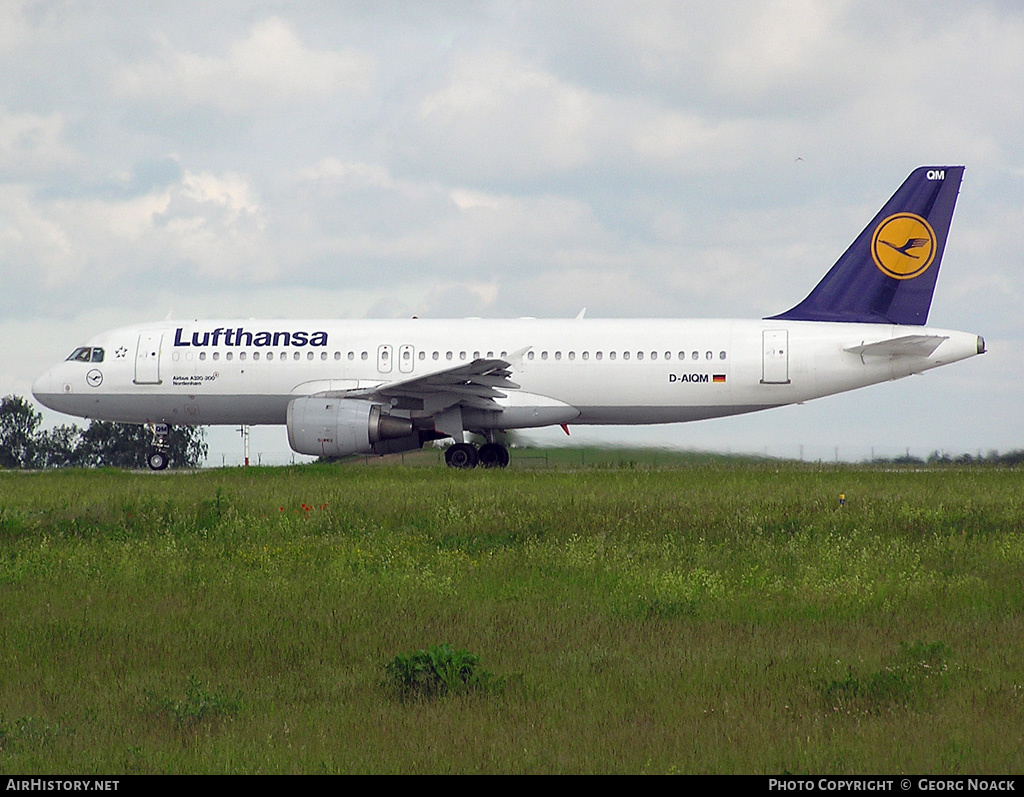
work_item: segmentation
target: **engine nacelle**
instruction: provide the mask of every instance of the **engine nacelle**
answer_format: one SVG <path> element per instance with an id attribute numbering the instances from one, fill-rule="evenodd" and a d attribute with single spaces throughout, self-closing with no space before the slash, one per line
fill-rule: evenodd
<path id="1" fill-rule="evenodd" d="M 312 456 L 337 457 L 360 453 L 373 453 L 375 444 L 381 441 L 412 436 L 414 424 L 408 419 L 382 413 L 381 405 L 356 399 L 303 397 L 290 401 L 287 410 L 287 430 L 290 447 L 296 452 Z"/>

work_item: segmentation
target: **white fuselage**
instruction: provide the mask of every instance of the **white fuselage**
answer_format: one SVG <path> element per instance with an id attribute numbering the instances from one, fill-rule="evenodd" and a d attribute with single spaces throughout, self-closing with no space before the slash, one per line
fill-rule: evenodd
<path id="1" fill-rule="evenodd" d="M 101 362 L 64 361 L 47 371 L 32 387 L 39 401 L 56 410 L 88 418 L 126 422 L 184 424 L 284 424 L 289 402 L 296 397 L 368 388 L 431 374 L 484 357 L 511 361 L 511 379 L 521 387 L 496 400 L 505 412 L 466 411 L 465 429 L 520 428 L 553 424 L 655 424 L 706 419 L 795 403 L 917 373 L 983 352 L 983 340 L 972 334 L 928 328 L 873 324 L 759 320 L 574 319 L 444 320 L 411 319 L 374 321 L 310 320 L 288 321 L 233 320 L 157 323 L 116 329 L 87 342 L 103 352 Z M 910 335 L 938 336 L 943 339 L 930 354 L 857 354 L 846 349 Z"/>

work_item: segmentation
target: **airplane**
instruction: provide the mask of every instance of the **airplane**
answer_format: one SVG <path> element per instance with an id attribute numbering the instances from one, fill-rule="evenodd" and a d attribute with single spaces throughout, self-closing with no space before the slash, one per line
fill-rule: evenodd
<path id="1" fill-rule="evenodd" d="M 963 172 L 962 165 L 917 167 L 805 299 L 785 312 L 757 320 L 681 319 L 573 319 L 243 320 L 165 321 L 121 328 L 95 336 L 33 382 L 32 393 L 45 407 L 84 418 L 152 425 L 155 438 L 148 465 L 156 471 L 167 467 L 166 436 L 170 424 L 285 425 L 294 452 L 333 459 L 353 454 L 386 454 L 418 449 L 428 441 L 453 438 L 444 458 L 454 468 L 507 467 L 511 456 L 497 435 L 502 431 L 558 425 L 664 424 L 720 417 L 788 405 L 918 373 L 986 352 L 982 336 L 925 326 Z M 468 441 L 467 432 L 484 438 L 482 446 Z"/>

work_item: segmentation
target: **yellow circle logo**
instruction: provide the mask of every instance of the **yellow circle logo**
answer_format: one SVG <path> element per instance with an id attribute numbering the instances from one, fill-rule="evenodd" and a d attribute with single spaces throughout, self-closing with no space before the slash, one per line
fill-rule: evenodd
<path id="1" fill-rule="evenodd" d="M 934 231 L 925 219 L 913 213 L 905 212 L 890 216 L 881 222 L 875 230 L 872 240 L 872 257 L 877 267 L 885 274 L 896 279 L 908 279 L 916 277 L 925 272 L 931 265 L 935 256 L 936 236 Z"/>

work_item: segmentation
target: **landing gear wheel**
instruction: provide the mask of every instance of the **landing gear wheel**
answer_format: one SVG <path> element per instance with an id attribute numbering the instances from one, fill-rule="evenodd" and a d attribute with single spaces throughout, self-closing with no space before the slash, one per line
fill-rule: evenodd
<path id="1" fill-rule="evenodd" d="M 445 462 L 449 467 L 465 469 L 469 469 L 475 467 L 478 463 L 478 456 L 476 448 L 472 445 L 467 443 L 456 443 L 448 448 L 445 453 Z"/>
<path id="2" fill-rule="evenodd" d="M 169 461 L 167 454 L 164 451 L 154 450 L 149 453 L 147 460 L 148 466 L 155 471 L 160 471 L 167 468 Z"/>
<path id="3" fill-rule="evenodd" d="M 507 467 L 510 461 L 510 456 L 508 450 L 503 445 L 496 443 L 486 443 L 480 447 L 478 454 L 479 463 L 481 467 L 488 468 L 503 468 Z"/>

